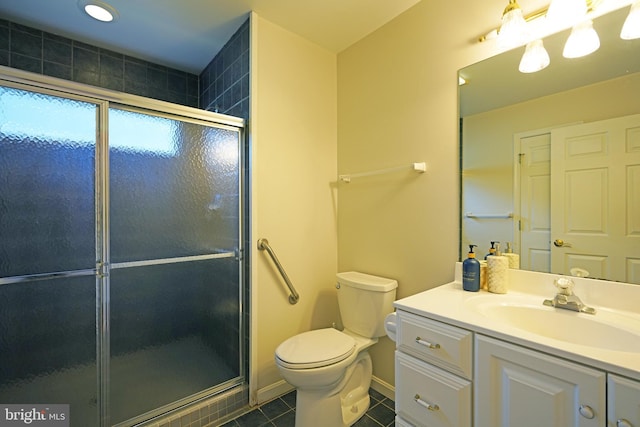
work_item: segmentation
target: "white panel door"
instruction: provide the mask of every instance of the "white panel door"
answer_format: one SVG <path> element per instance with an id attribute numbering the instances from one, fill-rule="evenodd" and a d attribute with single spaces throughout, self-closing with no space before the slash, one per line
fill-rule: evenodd
<path id="1" fill-rule="evenodd" d="M 520 148 L 520 154 L 519 158 L 520 168 L 520 264 L 521 269 L 543 272 L 550 272 L 550 177 L 550 132 L 539 135 L 522 137 L 519 142 Z"/>
<path id="2" fill-rule="evenodd" d="M 590 277 L 603 278 L 640 284 L 640 114 L 556 129 L 551 131 L 551 238 L 553 242 L 551 254 L 551 272 L 569 274 L 572 268 L 577 267 L 587 270 Z"/>

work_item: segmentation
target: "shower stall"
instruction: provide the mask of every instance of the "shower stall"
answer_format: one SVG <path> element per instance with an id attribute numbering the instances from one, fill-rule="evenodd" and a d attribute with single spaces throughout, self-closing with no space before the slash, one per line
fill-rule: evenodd
<path id="1" fill-rule="evenodd" d="M 245 383 L 246 368 L 244 311 L 243 211 L 243 119 L 108 92 L 73 84 L 63 87 L 19 78 L 0 79 L 0 404 L 69 404 L 71 426 L 135 425 Z"/>

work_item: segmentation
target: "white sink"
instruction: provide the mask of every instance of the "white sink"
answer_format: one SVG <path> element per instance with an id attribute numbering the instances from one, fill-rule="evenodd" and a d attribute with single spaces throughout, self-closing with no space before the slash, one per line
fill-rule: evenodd
<path id="1" fill-rule="evenodd" d="M 465 301 L 466 308 L 486 317 L 500 322 L 506 325 L 548 338 L 579 345 L 614 351 L 640 353 L 640 320 L 639 316 L 629 313 L 599 308 L 595 314 L 580 313 L 564 309 L 544 306 L 543 299 L 536 296 L 519 294 L 515 295 L 480 295 L 470 298 Z"/>

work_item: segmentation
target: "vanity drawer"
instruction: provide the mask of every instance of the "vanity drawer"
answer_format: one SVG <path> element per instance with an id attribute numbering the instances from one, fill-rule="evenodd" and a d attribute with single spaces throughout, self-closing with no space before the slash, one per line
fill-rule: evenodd
<path id="1" fill-rule="evenodd" d="M 398 416 L 415 426 L 442 427 L 471 427 L 471 406 L 472 386 L 471 382 L 396 350 L 395 366 L 396 378 L 396 411 Z"/>
<path id="2" fill-rule="evenodd" d="M 473 337 L 472 332 L 406 312 L 398 310 L 397 341 L 398 349 L 468 379 L 472 379 L 472 349 Z"/>

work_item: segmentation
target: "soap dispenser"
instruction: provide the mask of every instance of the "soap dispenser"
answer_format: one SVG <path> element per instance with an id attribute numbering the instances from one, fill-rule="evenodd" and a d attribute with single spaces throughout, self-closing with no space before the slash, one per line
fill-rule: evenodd
<path id="1" fill-rule="evenodd" d="M 493 293 L 502 294 L 506 293 L 508 288 L 508 279 L 509 261 L 507 257 L 503 256 L 500 252 L 498 243 L 495 249 L 496 249 L 495 255 L 487 257 L 487 279 L 488 291 Z"/>
<path id="2" fill-rule="evenodd" d="M 495 245 L 500 242 L 496 241 L 491 241 L 491 246 L 489 250 L 489 253 L 485 256 L 485 260 L 489 258 L 488 257 L 495 255 L 496 251 Z"/>
<path id="3" fill-rule="evenodd" d="M 462 265 L 463 289 L 466 291 L 477 292 L 480 288 L 480 265 L 479 261 L 475 258 L 476 254 L 474 252 L 473 248 L 478 245 L 470 244 L 469 249 L 468 258 L 463 261 Z"/>
<path id="4" fill-rule="evenodd" d="M 514 269 L 519 269 L 520 265 L 520 263 L 519 254 L 515 253 L 513 253 L 510 242 L 506 242 L 507 247 L 504 253 L 503 252 L 503 256 L 507 257 L 509 261 L 509 268 Z"/>

